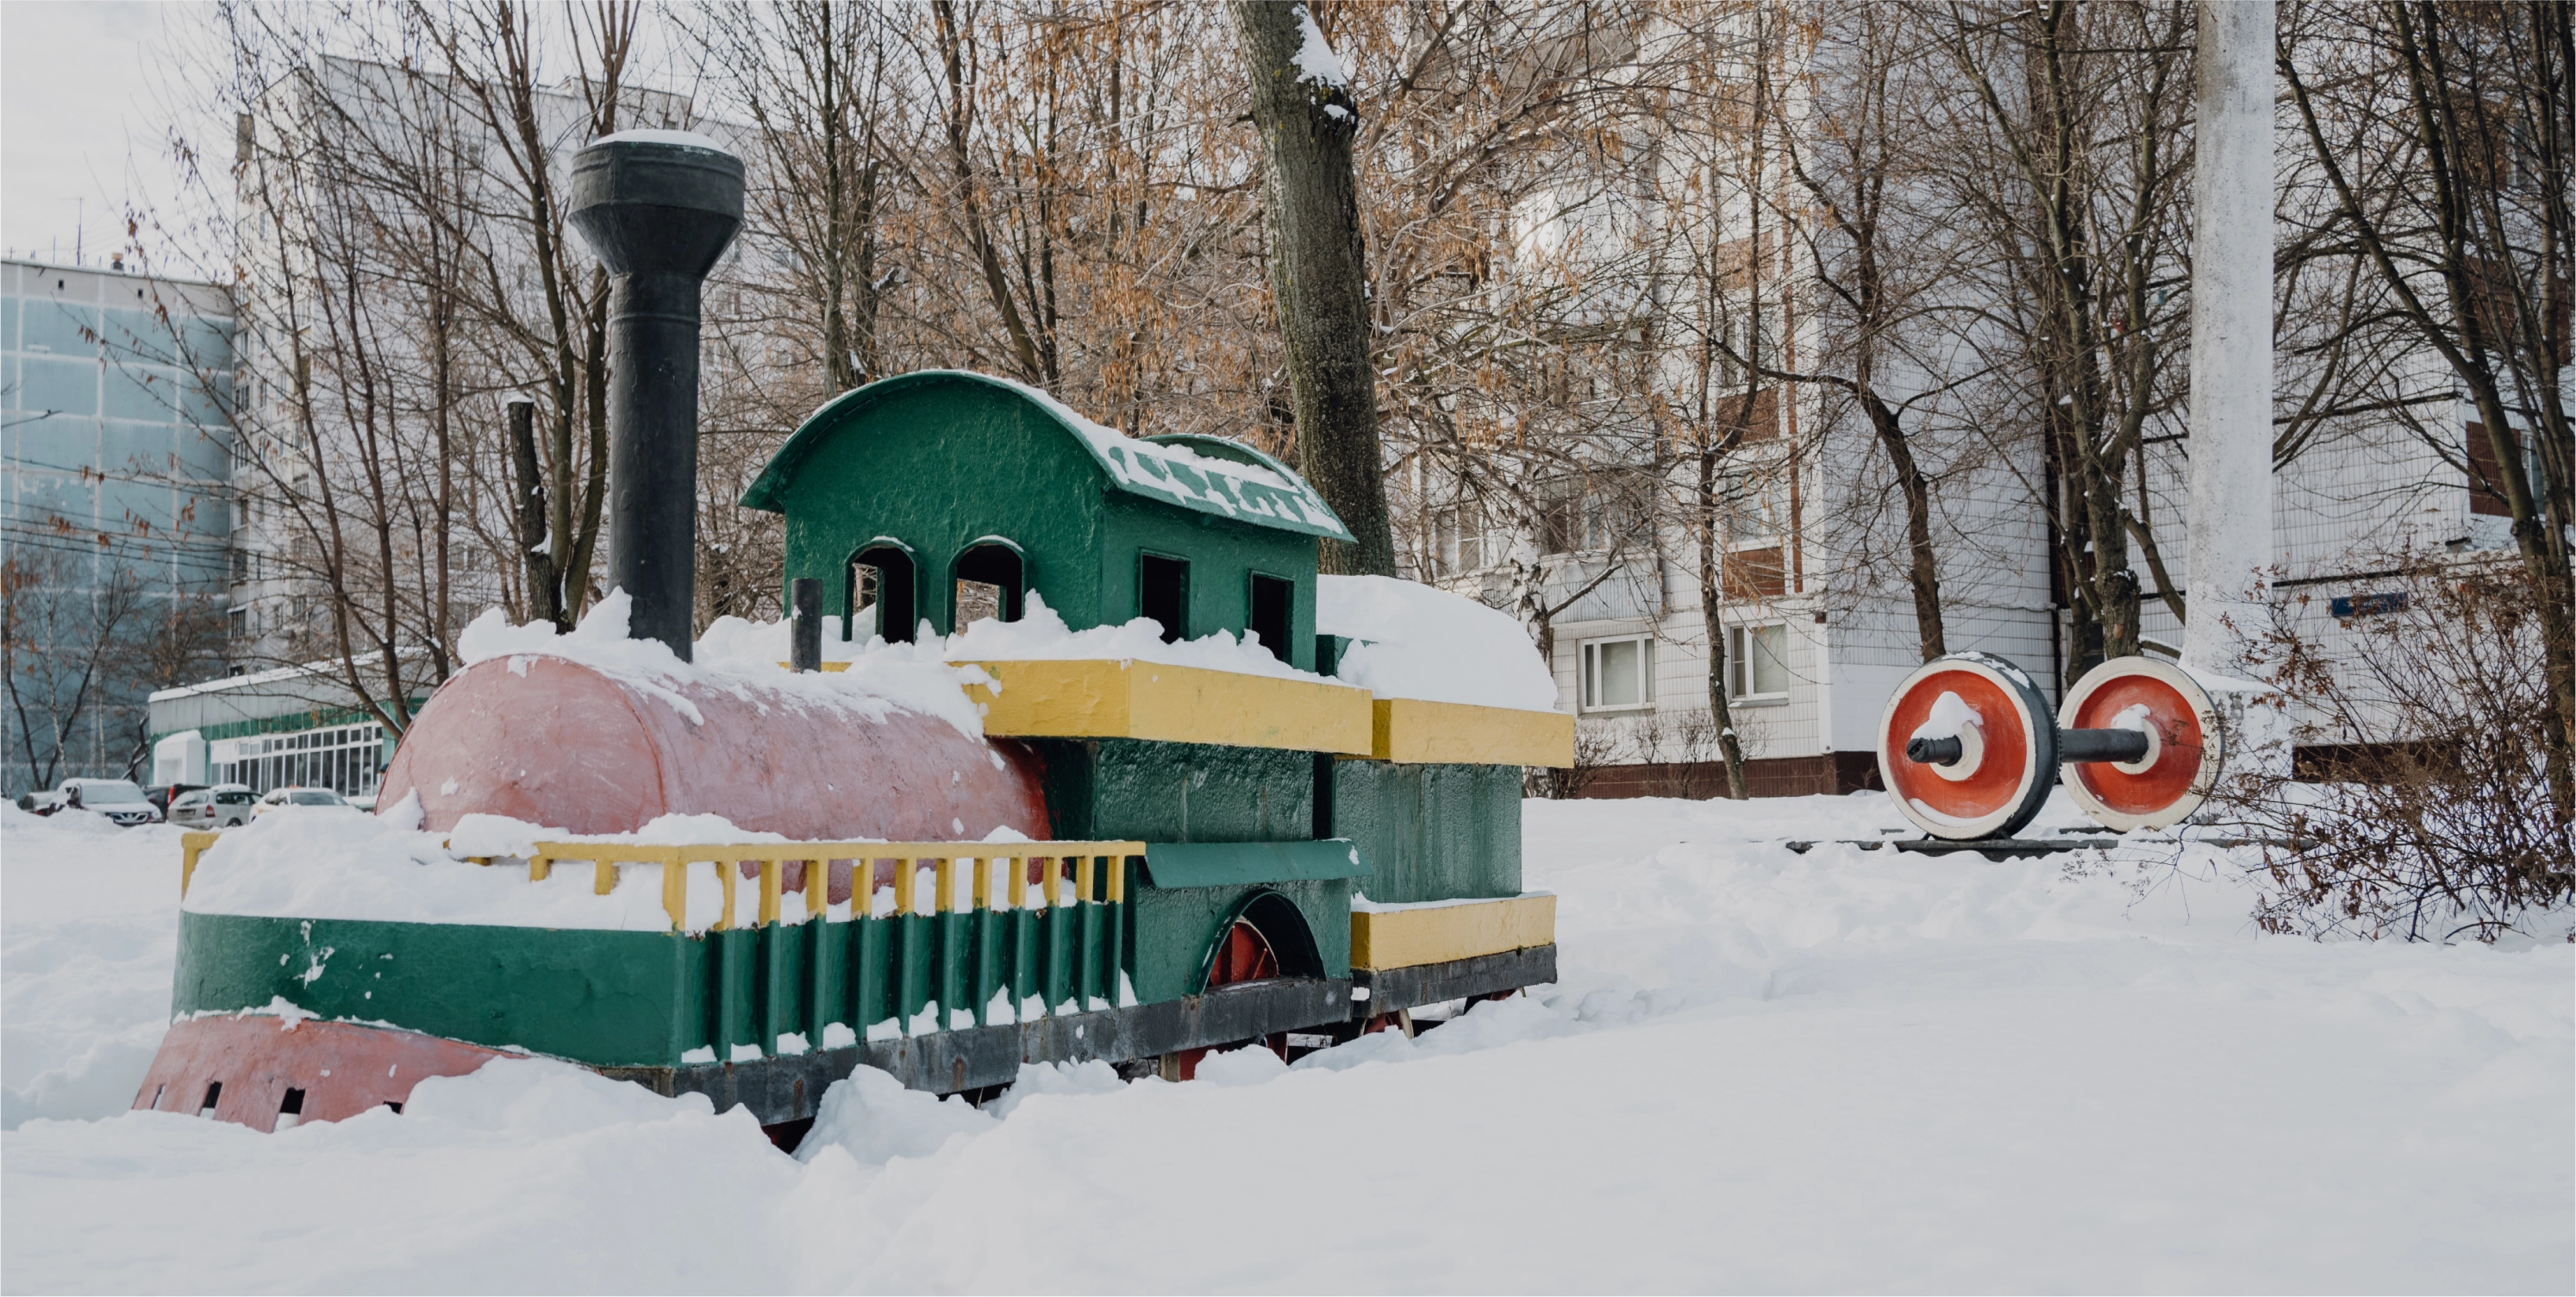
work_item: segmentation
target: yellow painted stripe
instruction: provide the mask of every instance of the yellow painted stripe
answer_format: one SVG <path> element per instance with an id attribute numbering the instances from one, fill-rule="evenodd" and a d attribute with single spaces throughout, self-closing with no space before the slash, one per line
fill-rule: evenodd
<path id="1" fill-rule="evenodd" d="M 1575 718 L 1568 714 L 1407 699 L 1374 699 L 1372 756 L 1401 763 L 1449 763 L 1565 767 L 1572 766 Z"/>
<path id="2" fill-rule="evenodd" d="M 1352 912 L 1351 964 L 1356 968 L 1382 970 L 1449 961 L 1552 944 L 1556 898 L 1549 894 L 1528 896 L 1412 909 Z"/>
<path id="3" fill-rule="evenodd" d="M 1129 660 L 1026 660 L 979 663 L 1000 685 L 999 692 L 982 685 L 969 686 L 969 697 L 985 707 L 985 732 L 998 736 L 1061 737 L 1113 737 L 1365 755 L 1371 751 L 1371 699 L 1366 691 L 1343 685 Z"/>

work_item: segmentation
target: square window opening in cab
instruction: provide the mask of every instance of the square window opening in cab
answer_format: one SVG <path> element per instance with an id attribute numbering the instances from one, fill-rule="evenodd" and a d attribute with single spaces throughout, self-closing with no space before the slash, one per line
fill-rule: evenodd
<path id="1" fill-rule="evenodd" d="M 1248 632 L 1258 637 L 1262 646 L 1284 663 L 1290 660 L 1289 644 L 1293 619 L 1294 583 L 1287 579 L 1256 573 L 1250 576 Z"/>
<path id="2" fill-rule="evenodd" d="M 1186 560 L 1144 552 L 1140 557 L 1139 586 L 1139 614 L 1160 624 L 1164 642 L 1177 642 L 1189 635 L 1187 614 L 1188 602 L 1189 564 Z"/>

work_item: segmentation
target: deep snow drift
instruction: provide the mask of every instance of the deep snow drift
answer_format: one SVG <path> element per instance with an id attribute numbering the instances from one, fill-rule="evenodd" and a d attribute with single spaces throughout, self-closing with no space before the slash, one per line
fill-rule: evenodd
<path id="1" fill-rule="evenodd" d="M 1100 1067 L 1037 1074 L 984 1112 L 902 1091 L 872 1072 L 837 1088 L 800 1158 L 776 1154 L 748 1119 L 535 1060 L 423 1084 L 406 1111 L 268 1135 L 168 1113 L 122 1114 L 167 1015 L 177 834 L 105 830 L 0 811 L 7 1133 L 0 1137 L 0 1285 L 12 1290 L 1067 1290 L 2561 1290 L 2576 1286 L 2576 1060 L 2571 949 L 2318 944 L 2251 932 L 2248 893 L 2221 861 L 2082 857 L 1998 864 L 1824 845 L 1792 855 L 1782 838 L 1868 837 L 1897 823 L 1883 797 L 1727 803 L 1533 803 L 1526 885 L 1559 894 L 1562 987 L 1477 1010 L 1412 1042 L 1382 1035 L 1284 1067 L 1257 1051 L 1210 1060 L 1197 1083 L 1120 1085 Z M 2037 828 L 2077 822 L 2060 800 Z"/>

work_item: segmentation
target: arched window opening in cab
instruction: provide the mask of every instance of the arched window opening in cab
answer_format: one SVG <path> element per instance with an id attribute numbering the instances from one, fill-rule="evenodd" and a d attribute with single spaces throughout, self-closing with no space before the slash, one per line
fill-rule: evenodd
<path id="1" fill-rule="evenodd" d="M 913 641 L 916 627 L 916 565 L 912 554 L 900 545 L 875 543 L 853 555 L 848 571 L 845 598 L 844 640 L 863 644 L 873 635 L 882 635 L 889 643 Z"/>
<path id="2" fill-rule="evenodd" d="M 1017 621 L 1022 614 L 1026 572 L 1024 556 L 1016 545 L 997 537 L 986 537 L 963 552 L 954 564 L 952 587 L 951 627 L 961 632 L 976 621 L 995 618 L 1006 622 Z"/>

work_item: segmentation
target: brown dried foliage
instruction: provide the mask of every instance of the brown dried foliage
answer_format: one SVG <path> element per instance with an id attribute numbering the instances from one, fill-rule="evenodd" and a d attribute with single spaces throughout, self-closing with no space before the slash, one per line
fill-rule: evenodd
<path id="1" fill-rule="evenodd" d="M 2430 940 L 2495 939 L 2531 927 L 2576 892 L 2576 817 L 2547 779 L 2550 710 L 2539 596 L 2509 560 L 2448 563 L 2416 558 L 2397 563 L 2400 573 L 2362 613 L 2319 627 L 2305 600 L 2282 604 L 2267 637 L 2278 683 L 2311 709 L 2302 742 L 2330 746 L 2310 775 L 2328 782 L 2259 781 L 2226 798 L 2232 812 L 2266 828 L 2262 870 L 2269 887 L 2255 918 L 2267 931 Z"/>

